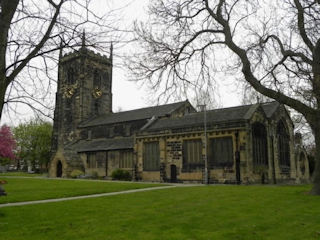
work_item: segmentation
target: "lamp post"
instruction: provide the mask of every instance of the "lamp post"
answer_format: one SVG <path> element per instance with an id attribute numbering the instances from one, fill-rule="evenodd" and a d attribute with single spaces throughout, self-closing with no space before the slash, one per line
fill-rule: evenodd
<path id="1" fill-rule="evenodd" d="M 205 184 L 208 184 L 208 168 L 207 151 L 207 128 L 206 111 L 206 104 L 201 104 L 203 105 L 198 105 L 199 108 L 200 106 L 201 111 L 204 112 L 204 137 L 205 153 L 204 160 L 205 164 L 205 168 L 204 173 L 205 177 L 204 181 L 205 179 Z"/>

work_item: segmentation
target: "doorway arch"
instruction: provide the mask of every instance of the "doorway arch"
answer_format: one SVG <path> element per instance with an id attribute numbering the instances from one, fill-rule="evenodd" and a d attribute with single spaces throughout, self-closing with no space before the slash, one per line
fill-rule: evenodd
<path id="1" fill-rule="evenodd" d="M 57 162 L 56 173 L 56 177 L 61 178 L 62 176 L 62 171 L 63 173 L 62 168 L 62 162 L 60 160 Z"/>
<path id="2" fill-rule="evenodd" d="M 170 172 L 171 182 L 177 182 L 177 169 L 176 165 L 172 164 L 171 166 L 170 164 Z"/>

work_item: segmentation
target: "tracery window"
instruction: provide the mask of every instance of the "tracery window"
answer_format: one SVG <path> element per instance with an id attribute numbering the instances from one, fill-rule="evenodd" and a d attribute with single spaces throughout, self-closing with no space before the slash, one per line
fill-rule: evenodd
<path id="1" fill-rule="evenodd" d="M 183 169 L 187 171 L 189 170 L 198 168 L 203 166 L 204 164 L 204 162 L 202 156 L 202 143 L 201 139 L 194 139 L 192 140 L 187 140 L 183 141 Z"/>
<path id="2" fill-rule="evenodd" d="M 268 159 L 267 140 L 267 133 L 266 129 L 264 125 L 260 123 L 254 123 L 252 126 L 252 137 L 253 157 L 253 164 L 256 166 L 267 166 L 268 164 Z"/>
<path id="3" fill-rule="evenodd" d="M 120 154 L 119 168 L 132 168 L 133 164 L 133 151 L 121 151 Z"/>
<path id="4" fill-rule="evenodd" d="M 148 171 L 159 171 L 160 169 L 160 159 L 159 142 L 146 142 L 145 144 L 144 142 L 143 159 L 143 170 Z"/>
<path id="5" fill-rule="evenodd" d="M 232 167 L 233 165 L 233 146 L 232 137 L 221 137 L 219 138 L 214 138 L 210 140 L 210 166 L 213 167 Z"/>
<path id="6" fill-rule="evenodd" d="M 281 168 L 289 168 L 290 166 L 290 151 L 289 142 L 290 140 L 288 132 L 282 120 L 281 119 L 278 123 L 277 128 L 278 150 L 279 162 Z"/>

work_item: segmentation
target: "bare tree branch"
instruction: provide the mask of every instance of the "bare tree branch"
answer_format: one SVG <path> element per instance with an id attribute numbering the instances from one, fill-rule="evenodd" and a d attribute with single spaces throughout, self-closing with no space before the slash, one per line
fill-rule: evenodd
<path id="1" fill-rule="evenodd" d="M 300 0 L 294 0 L 294 3 L 296 7 L 298 12 L 297 16 L 298 20 L 298 28 L 300 32 L 300 34 L 303 40 L 310 50 L 311 51 L 313 51 L 314 47 L 312 43 L 308 37 L 305 29 L 305 25 L 304 10 L 302 6 L 299 1 Z"/>

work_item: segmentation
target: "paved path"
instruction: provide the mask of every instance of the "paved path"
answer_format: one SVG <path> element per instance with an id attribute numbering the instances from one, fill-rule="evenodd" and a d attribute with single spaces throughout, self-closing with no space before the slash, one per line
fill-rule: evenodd
<path id="1" fill-rule="evenodd" d="M 116 183 L 123 183 L 142 184 L 161 184 L 178 186 L 182 187 L 199 186 L 205 186 L 204 184 L 200 183 L 177 183 L 163 182 L 159 182 L 153 181 L 155 182 L 141 181 L 128 181 L 114 180 L 110 180 L 102 179 L 104 180 L 94 179 L 82 179 L 74 178 L 76 179 L 70 178 L 52 178 L 44 176 L 37 176 L 33 177 L 23 176 L 10 176 L 0 175 L 0 178 L 13 178 L 32 179 L 52 180 L 67 181 L 83 181 L 100 182 L 111 183 L 109 182 Z"/>
<path id="2" fill-rule="evenodd" d="M 74 200 L 79 199 L 94 198 L 98 197 L 111 196 L 116 195 L 133 193 L 140 192 L 150 191 L 164 189 L 173 188 L 177 186 L 175 185 L 169 185 L 171 186 L 151 187 L 149 188 L 135 189 L 123 191 L 106 193 L 88 195 L 71 197 L 53 199 L 41 200 L 22 202 L 0 204 L 0 208 L 15 206 L 19 206 L 44 203 L 56 202 Z"/>

